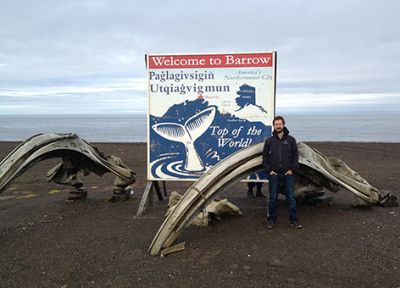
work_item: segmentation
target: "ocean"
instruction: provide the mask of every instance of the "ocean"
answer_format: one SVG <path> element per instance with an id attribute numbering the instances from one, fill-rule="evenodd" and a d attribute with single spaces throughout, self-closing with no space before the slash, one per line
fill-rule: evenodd
<path id="1" fill-rule="evenodd" d="M 42 133 L 76 133 L 82 138 L 90 142 L 147 142 L 147 123 L 145 114 L 130 114 L 128 115 L 33 115 L 0 115 L 0 141 L 22 141 L 35 134 Z M 286 124 L 292 135 L 299 141 L 339 141 L 362 142 L 400 142 L 400 113 L 359 113 L 353 114 L 349 113 L 335 114 L 331 112 L 323 114 L 301 114 L 291 113 L 285 114 Z"/>

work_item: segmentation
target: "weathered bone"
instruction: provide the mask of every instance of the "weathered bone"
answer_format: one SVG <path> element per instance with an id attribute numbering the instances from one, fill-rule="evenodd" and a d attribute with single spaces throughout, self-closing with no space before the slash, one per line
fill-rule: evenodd
<path id="1" fill-rule="evenodd" d="M 211 201 L 204 209 L 195 216 L 191 223 L 192 225 L 204 227 L 207 226 L 211 218 L 215 218 L 219 219 L 222 214 L 241 215 L 242 213 L 238 207 L 226 199 L 222 199 L 217 201 L 215 200 Z M 183 196 L 174 190 L 170 195 L 169 199 L 168 208 L 165 216 L 168 216 L 173 210 L 175 206 Z"/>
<path id="2" fill-rule="evenodd" d="M 181 233 L 183 229 L 189 225 L 193 217 L 213 199 L 234 184 L 250 174 L 262 170 L 262 155 L 264 144 L 263 142 L 239 151 L 226 158 L 207 172 L 192 185 L 165 220 L 156 234 L 149 248 L 150 255 L 157 255 L 162 247 L 169 247 Z M 337 158 L 323 156 L 321 153 L 303 143 L 298 143 L 300 168 L 296 175 L 307 180 L 304 185 L 312 184 L 319 187 L 325 186 L 337 192 L 339 186 L 346 188 L 356 196 L 364 203 L 375 204 L 379 203 L 379 190 L 372 186 L 364 179 Z"/>
<path id="3" fill-rule="evenodd" d="M 75 134 L 41 134 L 35 135 L 25 141 L 15 148 L 0 164 L 0 193 L 3 192 L 12 181 L 38 162 L 50 158 L 62 158 L 62 162 L 58 164 L 47 173 L 47 180 L 61 184 L 73 186 L 81 196 L 87 192 L 78 176 L 78 172 L 82 172 L 86 175 L 92 172 L 101 177 L 104 173 L 110 172 L 116 175 L 114 183 L 116 187 L 113 192 L 115 197 L 127 197 L 127 186 L 135 183 L 135 173 L 124 164 L 120 158 L 113 156 L 106 157 L 94 146 L 79 137 Z"/>

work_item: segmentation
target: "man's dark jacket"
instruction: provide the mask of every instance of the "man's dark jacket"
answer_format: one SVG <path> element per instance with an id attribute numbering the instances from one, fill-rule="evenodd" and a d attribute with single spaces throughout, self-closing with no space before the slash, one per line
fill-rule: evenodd
<path id="1" fill-rule="evenodd" d="M 263 153 L 263 166 L 269 175 L 272 170 L 273 171 L 279 174 L 285 174 L 290 168 L 293 172 L 299 167 L 298 162 L 298 152 L 296 140 L 295 138 L 289 135 L 289 131 L 285 126 L 283 130 L 284 134 L 281 140 L 275 130 L 272 136 L 265 140 L 265 143 Z"/>

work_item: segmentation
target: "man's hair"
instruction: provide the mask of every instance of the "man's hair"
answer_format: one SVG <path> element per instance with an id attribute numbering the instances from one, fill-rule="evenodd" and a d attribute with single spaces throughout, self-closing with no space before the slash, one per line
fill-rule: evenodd
<path id="1" fill-rule="evenodd" d="M 285 121 L 283 117 L 281 116 L 276 116 L 275 118 L 274 116 L 273 122 L 273 126 L 276 120 L 277 121 L 281 120 L 284 125 L 285 125 Z"/>

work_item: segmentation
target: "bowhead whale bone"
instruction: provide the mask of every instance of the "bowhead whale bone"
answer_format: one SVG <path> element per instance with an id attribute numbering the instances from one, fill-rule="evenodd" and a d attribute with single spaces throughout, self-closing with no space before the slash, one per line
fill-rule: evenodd
<path id="1" fill-rule="evenodd" d="M 2 193 L 12 181 L 38 162 L 50 158 L 62 158 L 62 162 L 58 164 L 47 173 L 47 180 L 60 184 L 69 185 L 73 186 L 77 190 L 72 192 L 82 198 L 86 197 L 87 191 L 82 182 L 78 176 L 78 172 L 82 172 L 86 175 L 92 172 L 99 176 L 104 174 L 110 172 L 116 175 L 114 183 L 116 187 L 113 192 L 113 200 L 125 199 L 131 195 L 128 186 L 135 182 L 135 173 L 126 166 L 120 158 L 112 155 L 107 157 L 94 146 L 79 137 L 75 134 L 70 133 L 68 134 L 38 134 L 31 137 L 19 145 L 8 155 L 0 162 L 0 193 Z"/>
<path id="2" fill-rule="evenodd" d="M 255 145 L 245 148 L 231 155 L 220 162 L 201 176 L 186 192 L 171 212 L 166 218 L 157 232 L 148 250 L 151 255 L 157 255 L 162 248 L 169 247 L 182 232 L 184 228 L 190 225 L 192 219 L 214 199 L 230 187 L 242 179 L 255 172 L 262 171 L 262 155 L 264 143 L 260 143 Z M 297 180 L 306 186 L 311 184 L 319 188 L 325 187 L 336 192 L 342 186 L 352 193 L 364 204 L 372 205 L 380 203 L 386 196 L 376 188 L 372 186 L 364 179 L 339 159 L 332 157 L 326 157 L 316 150 L 303 143 L 298 143 L 300 168 L 296 173 Z M 307 189 L 302 189 L 303 193 L 306 193 Z M 295 196 L 301 196 L 301 193 Z"/>
<path id="3" fill-rule="evenodd" d="M 152 126 L 152 129 L 167 140 L 179 142 L 185 145 L 186 156 L 184 165 L 184 169 L 188 171 L 204 171 L 204 166 L 195 148 L 194 143 L 200 136 L 204 134 L 213 122 L 216 112 L 215 107 L 209 107 L 190 117 L 183 125 L 171 122 L 159 123 Z"/>

